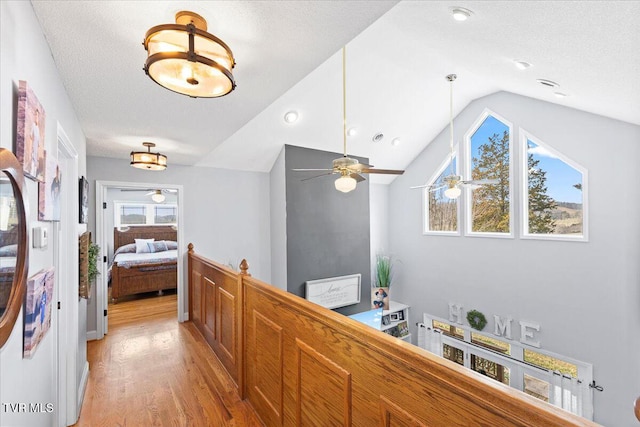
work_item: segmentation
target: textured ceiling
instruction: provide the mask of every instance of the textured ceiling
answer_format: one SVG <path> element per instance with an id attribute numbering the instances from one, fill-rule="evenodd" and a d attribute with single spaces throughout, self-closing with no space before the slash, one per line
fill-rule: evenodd
<path id="1" fill-rule="evenodd" d="M 370 158 L 378 168 L 405 168 L 448 123 L 448 85 L 444 77 L 451 72 L 459 74 L 454 89 L 455 109 L 457 113 L 475 98 L 504 90 L 640 125 L 640 28 L 637 23 L 640 2 L 634 1 L 508 1 L 405 1 L 401 2 L 287 1 L 180 2 L 134 1 L 32 1 L 69 94 L 88 140 L 88 155 L 127 158 L 129 151 L 148 139 L 175 164 L 192 164 L 268 172 L 284 143 L 337 152 L 342 151 L 341 46 L 347 44 L 347 122 L 359 132 L 349 139 L 349 153 Z M 145 30 L 154 25 L 171 22 L 176 10 L 193 10 L 208 19 L 210 31 L 230 44 L 238 63 L 234 73 L 239 87 L 228 96 L 217 99 L 193 99 L 164 90 L 147 78 L 141 68 L 146 56 L 141 43 Z M 453 21 L 449 10 L 460 5 L 475 12 L 467 22 Z M 535 82 L 539 78 L 556 81 L 567 98 L 556 98 L 552 89 Z M 301 116 L 295 124 L 284 124 L 283 114 L 294 108 Z M 534 64 L 523 72 L 512 65 L 514 58 Z M 370 138 L 379 131 L 386 135 L 381 143 L 373 143 Z M 398 136 L 402 143 L 394 148 L 389 142 Z M 389 182 L 393 177 L 376 177 L 375 182 Z"/>

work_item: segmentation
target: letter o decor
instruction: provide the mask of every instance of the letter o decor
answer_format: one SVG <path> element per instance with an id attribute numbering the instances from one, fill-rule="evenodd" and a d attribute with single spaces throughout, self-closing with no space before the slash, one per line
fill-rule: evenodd
<path id="1" fill-rule="evenodd" d="M 487 323 L 486 316 L 485 318 L 484 314 L 476 310 L 472 310 L 467 313 L 466 318 L 468 322 L 473 329 L 479 330 L 483 330 Z"/>

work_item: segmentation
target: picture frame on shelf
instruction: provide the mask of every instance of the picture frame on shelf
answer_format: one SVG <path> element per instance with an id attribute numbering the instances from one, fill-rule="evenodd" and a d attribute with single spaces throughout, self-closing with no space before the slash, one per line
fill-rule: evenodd
<path id="1" fill-rule="evenodd" d="M 389 325 L 390 323 L 389 315 L 384 315 L 382 318 L 382 325 L 385 326 Z"/>
<path id="2" fill-rule="evenodd" d="M 398 312 L 394 312 L 389 314 L 389 318 L 391 322 L 396 322 L 400 320 Z"/>

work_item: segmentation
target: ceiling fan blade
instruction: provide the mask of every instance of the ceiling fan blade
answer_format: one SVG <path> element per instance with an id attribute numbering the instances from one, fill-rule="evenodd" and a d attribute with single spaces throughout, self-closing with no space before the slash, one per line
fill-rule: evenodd
<path id="1" fill-rule="evenodd" d="M 479 180 L 469 180 L 461 181 L 461 184 L 470 185 L 494 185 L 499 183 L 499 179 L 483 179 Z"/>
<path id="2" fill-rule="evenodd" d="M 347 169 L 354 170 L 360 172 L 361 172 L 365 169 L 369 169 L 375 167 L 372 165 L 370 165 L 362 163 L 357 163 L 347 167 Z"/>
<path id="3" fill-rule="evenodd" d="M 176 189 L 162 189 L 163 192 L 170 193 L 176 193 L 179 191 Z"/>
<path id="4" fill-rule="evenodd" d="M 409 188 L 411 189 L 415 189 L 430 188 L 429 191 L 436 191 L 449 186 L 446 184 L 439 184 L 434 186 L 433 184 L 424 184 L 426 185 L 417 186 L 413 186 Z"/>
<path id="5" fill-rule="evenodd" d="M 148 195 L 156 194 L 156 191 L 151 191 L 147 193 L 146 192 L 145 196 L 150 196 Z"/>
<path id="6" fill-rule="evenodd" d="M 307 178 L 301 179 L 301 181 L 305 181 L 320 177 L 325 176 L 332 175 L 334 173 L 332 169 L 331 172 L 318 175 L 312 176 Z"/>
<path id="7" fill-rule="evenodd" d="M 123 192 L 134 192 L 151 191 L 155 191 L 155 190 L 147 188 L 148 189 L 140 188 L 121 188 L 120 191 Z"/>
<path id="8" fill-rule="evenodd" d="M 361 182 L 365 180 L 365 179 L 362 175 L 355 173 L 351 173 L 349 176 L 354 179 L 358 182 Z"/>
<path id="9" fill-rule="evenodd" d="M 334 172 L 333 171 L 332 167 L 331 169 L 324 168 L 322 169 L 292 169 L 292 171 L 300 172 L 317 171 L 330 171 Z"/>
<path id="10" fill-rule="evenodd" d="M 402 175 L 404 172 L 404 170 L 399 170 L 379 169 L 371 169 L 367 168 L 360 171 L 362 173 L 383 174 L 387 174 Z"/>

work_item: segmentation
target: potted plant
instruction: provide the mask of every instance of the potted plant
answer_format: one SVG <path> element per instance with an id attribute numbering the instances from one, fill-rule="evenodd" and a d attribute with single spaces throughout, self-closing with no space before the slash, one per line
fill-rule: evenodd
<path id="1" fill-rule="evenodd" d="M 376 257 L 373 285 L 371 298 L 372 304 L 372 308 L 382 308 L 388 311 L 389 307 L 389 289 L 391 285 L 393 276 L 393 260 L 390 256 L 382 254 L 377 254 Z"/>

